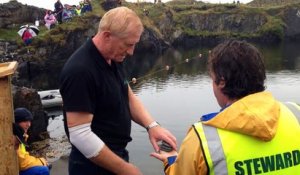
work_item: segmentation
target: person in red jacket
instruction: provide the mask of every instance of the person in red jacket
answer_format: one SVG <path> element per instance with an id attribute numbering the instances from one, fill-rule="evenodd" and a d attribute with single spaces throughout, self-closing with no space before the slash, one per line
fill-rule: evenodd
<path id="1" fill-rule="evenodd" d="M 29 46 L 27 45 L 31 44 L 33 36 L 32 35 L 29 31 L 29 28 L 27 28 L 24 32 L 22 36 L 22 39 L 26 46 Z"/>

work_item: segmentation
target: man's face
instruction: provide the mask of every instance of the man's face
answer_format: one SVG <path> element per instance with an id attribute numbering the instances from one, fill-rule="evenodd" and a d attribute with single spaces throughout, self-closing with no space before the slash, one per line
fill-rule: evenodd
<path id="1" fill-rule="evenodd" d="M 17 124 L 24 129 L 24 130 L 26 134 L 31 125 L 31 121 L 23 121 Z"/>
<path id="2" fill-rule="evenodd" d="M 132 31 L 127 37 L 123 37 L 121 38 L 115 35 L 111 34 L 110 39 L 109 49 L 110 55 L 110 59 L 111 59 L 116 62 L 120 62 L 124 61 L 124 60 L 127 55 L 133 55 L 134 49 L 135 49 L 135 45 L 139 42 L 141 34 L 140 32 L 135 29 L 133 29 L 129 31 Z"/>

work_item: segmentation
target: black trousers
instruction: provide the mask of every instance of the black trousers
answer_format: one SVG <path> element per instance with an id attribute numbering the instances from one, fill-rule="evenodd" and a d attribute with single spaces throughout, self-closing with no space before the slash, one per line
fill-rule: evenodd
<path id="1" fill-rule="evenodd" d="M 73 146 L 72 147 L 72 148 L 69 159 L 69 175 L 114 175 L 114 173 L 110 172 L 103 168 L 99 166 L 98 166 L 85 157 L 84 155 Z M 129 155 L 127 150 L 125 149 L 121 149 L 119 150 L 112 150 L 113 152 L 123 159 L 128 162 L 129 160 Z"/>
<path id="2" fill-rule="evenodd" d="M 62 22 L 62 12 L 58 12 L 60 13 L 57 13 L 56 17 L 59 24 L 63 23 Z"/>

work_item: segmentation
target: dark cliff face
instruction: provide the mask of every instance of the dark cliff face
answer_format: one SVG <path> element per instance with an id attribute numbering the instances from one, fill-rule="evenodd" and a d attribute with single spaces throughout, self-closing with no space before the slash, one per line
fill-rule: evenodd
<path id="1" fill-rule="evenodd" d="M 0 28 L 5 28 L 9 27 L 13 25 L 22 25 L 28 23 L 34 23 L 34 22 L 38 17 L 38 19 L 42 19 L 45 14 L 45 10 L 44 9 L 36 8 L 38 7 L 24 5 L 16 1 L 11 1 L 8 3 L 0 4 Z"/>
<path id="2" fill-rule="evenodd" d="M 285 36 L 290 39 L 300 39 L 300 12 L 299 8 L 295 7 L 291 7 L 287 9 L 284 12 L 283 18 L 285 22 Z"/>
<path id="3" fill-rule="evenodd" d="M 267 19 L 265 15 L 255 13 L 251 14 L 237 13 L 193 13 L 191 14 L 187 14 L 180 16 L 180 18 L 175 21 L 172 17 L 172 15 L 164 15 L 166 16 L 159 24 L 159 28 L 163 35 L 165 39 L 174 45 L 180 45 L 180 43 L 188 47 L 197 44 L 202 44 L 209 43 L 208 44 L 217 42 L 228 37 L 234 37 L 234 35 L 256 35 L 262 27 L 267 21 Z M 184 26 L 182 27 L 176 27 L 178 26 Z"/>
<path id="4" fill-rule="evenodd" d="M 221 32 L 246 33 L 255 33 L 259 30 L 261 26 L 265 24 L 267 21 L 266 17 L 260 14 L 243 14 L 221 13 L 223 14 L 217 13 L 213 13 L 211 14 L 196 14 L 184 16 L 182 17 L 181 21 L 189 21 L 183 25 L 187 26 L 186 27 L 191 29 L 192 30 L 196 30 L 202 32 L 206 31 L 210 32 L 223 33 Z"/>
<path id="5" fill-rule="evenodd" d="M 299 38 L 300 32 L 300 9 L 299 11 L 300 3 L 296 4 L 270 8 L 253 8 L 245 6 L 233 5 L 190 6 L 184 10 L 177 8 L 170 8 L 164 12 L 159 22 L 155 23 L 157 27 L 162 34 L 165 40 L 175 46 L 191 47 L 197 45 L 210 45 L 229 38 L 234 38 L 263 43 L 277 43 L 283 40 Z"/>
<path id="6" fill-rule="evenodd" d="M 146 27 L 141 37 L 140 41 L 137 45 L 135 51 L 137 53 L 141 53 L 146 52 L 151 53 L 160 54 L 166 49 L 169 47 L 169 44 L 165 42 L 162 38 L 158 36 L 158 34 L 154 31 Z"/>

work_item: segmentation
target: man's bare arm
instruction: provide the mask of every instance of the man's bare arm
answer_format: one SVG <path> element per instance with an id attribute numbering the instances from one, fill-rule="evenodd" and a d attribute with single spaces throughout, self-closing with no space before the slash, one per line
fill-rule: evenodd
<path id="1" fill-rule="evenodd" d="M 100 152 L 96 154 L 96 156 L 89 158 L 90 160 L 99 166 L 100 166 L 118 175 L 139 175 L 143 174 L 138 170 L 138 168 L 131 164 L 125 161 L 111 151 L 108 147 L 104 145 L 105 146 L 101 147 Z M 67 117 L 67 124 L 70 131 L 72 128 L 91 123 L 93 118 L 93 115 L 89 113 L 79 112 L 68 112 L 66 113 Z M 80 142 L 85 145 L 94 144 L 92 143 Z M 80 146 L 73 145 L 78 148 Z M 80 152 L 84 151 L 79 149 Z M 81 139 L 86 139 L 84 138 L 78 138 Z M 72 144 L 72 139 L 70 139 Z"/>

